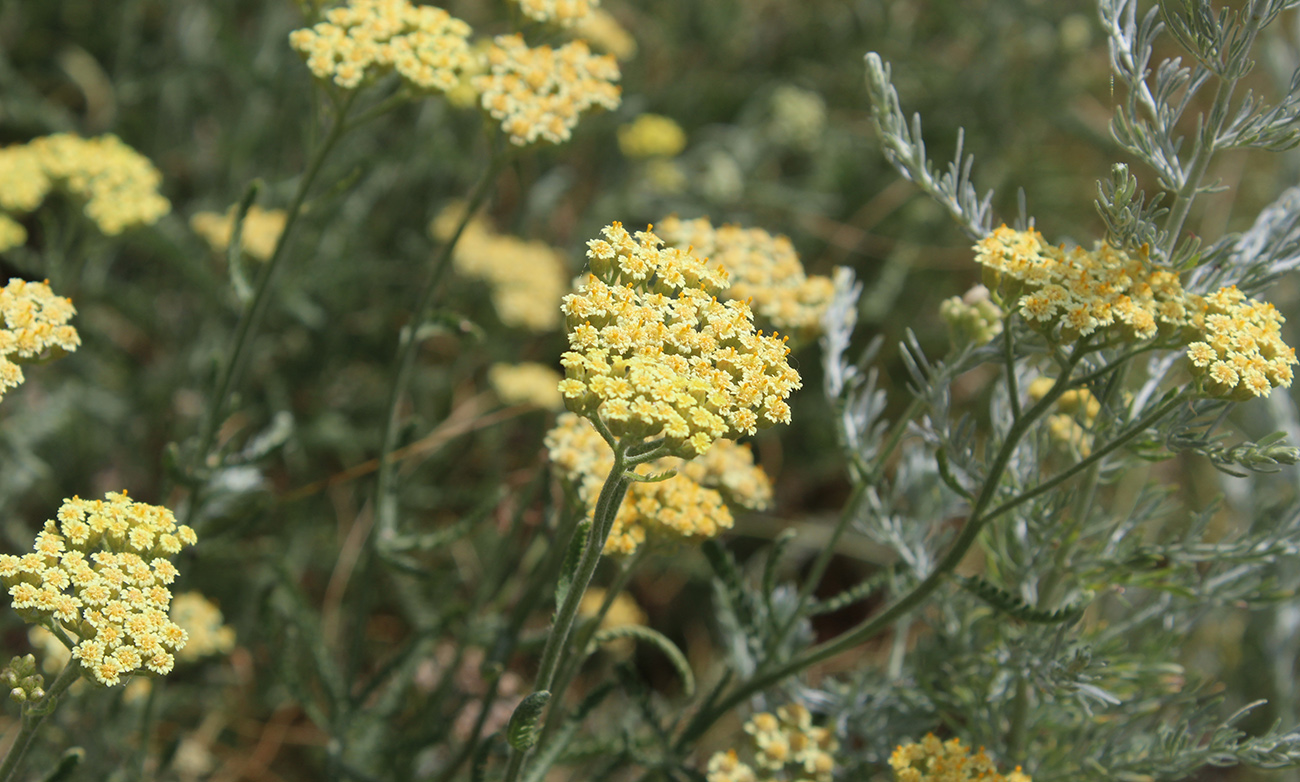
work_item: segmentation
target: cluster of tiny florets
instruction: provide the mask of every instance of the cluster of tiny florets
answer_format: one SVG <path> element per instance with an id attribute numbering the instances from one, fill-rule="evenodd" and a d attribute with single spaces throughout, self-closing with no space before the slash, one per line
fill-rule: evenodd
<path id="1" fill-rule="evenodd" d="M 828 729 L 814 726 L 809 711 L 801 705 L 793 703 L 777 708 L 776 714 L 765 712 L 757 714 L 745 724 L 744 729 L 752 738 L 755 769 L 743 761 L 734 749 L 714 754 L 708 761 L 706 782 L 775 782 L 782 779 L 791 782 L 830 782 L 835 768 L 834 753 L 838 748 L 838 742 Z"/>
<path id="2" fill-rule="evenodd" d="M 109 687 L 142 668 L 161 675 L 172 671 L 174 655 L 186 645 L 187 633 L 167 616 L 173 596 L 168 588 L 178 574 L 169 558 L 197 541 L 194 530 L 178 524 L 169 509 L 131 501 L 124 493 L 109 493 L 104 500 L 66 499 L 54 520 L 48 521 L 35 540 L 34 552 L 23 556 L 0 555 L 0 577 L 8 587 L 14 609 L 29 622 L 61 627 L 76 642 L 72 653 L 92 679 Z"/>
<path id="3" fill-rule="evenodd" d="M 1090 455 L 1093 441 L 1092 429 L 1101 410 L 1100 402 L 1088 389 L 1076 389 L 1064 392 L 1055 403 L 1056 411 L 1047 417 L 1046 424 L 1050 439 L 1056 445 L 1086 457 Z M 1053 378 L 1041 377 L 1033 381 L 1027 389 L 1030 399 L 1041 400 L 1056 383 Z"/>
<path id="4" fill-rule="evenodd" d="M 1018 767 L 1013 771 L 1004 775 L 1000 773 L 982 748 L 974 754 L 956 738 L 944 742 L 930 733 L 919 743 L 910 743 L 897 747 L 890 757 L 889 763 L 894 772 L 895 782 L 1032 782 L 1031 778 Z"/>
<path id="5" fill-rule="evenodd" d="M 486 221 L 476 216 L 466 226 L 453 252 L 452 263 L 459 274 L 485 282 L 489 286 L 494 307 L 504 325 L 536 331 L 551 331 L 560 325 L 560 301 L 571 283 L 571 273 L 563 254 L 541 241 L 523 239 L 494 232 Z M 440 241 L 448 241 L 463 213 L 464 205 L 456 204 L 446 209 L 433 222 L 430 233 Z"/>
<path id="6" fill-rule="evenodd" d="M 645 613 L 630 594 L 626 592 L 619 592 L 614 598 L 599 626 L 599 630 L 609 630 L 627 626 L 636 626 L 645 625 L 648 619 Z M 592 587 L 585 592 L 579 605 L 579 615 L 584 618 L 595 618 L 607 595 L 607 591 L 599 587 Z M 612 654 L 621 659 L 629 657 L 635 649 L 635 643 L 632 638 L 625 637 L 615 639 L 606 646 Z"/>
<path id="7" fill-rule="evenodd" d="M 954 296 L 944 301 L 940 306 L 940 316 L 947 326 L 954 344 L 966 344 L 983 345 L 1002 333 L 1002 311 L 991 299 L 988 289 L 982 285 L 977 285 L 961 297 Z"/>
<path id="8" fill-rule="evenodd" d="M 594 8 L 591 12 L 577 22 L 569 31 L 574 37 L 585 41 L 594 49 L 611 54 L 619 61 L 626 61 L 635 56 L 638 46 L 635 37 L 611 14 L 601 8 Z"/>
<path id="9" fill-rule="evenodd" d="M 497 36 L 488 54 L 490 72 L 474 79 L 473 85 L 481 94 L 481 105 L 495 119 L 499 120 L 513 145 L 524 146 L 540 139 L 557 144 L 568 140 L 582 113 L 597 105 L 613 111 L 621 101 L 620 89 L 615 83 L 621 76 L 616 60 L 611 55 L 593 55 L 584 41 L 573 41 L 557 48 L 542 46 L 529 48 L 520 35 Z"/>
<path id="10" fill-rule="evenodd" d="M 529 405 L 549 410 L 563 409 L 563 398 L 557 387 L 561 377 L 557 370 L 545 365 L 529 361 L 516 364 L 495 363 L 488 370 L 488 380 L 492 389 L 501 402 L 508 405 Z"/>
<path id="11" fill-rule="evenodd" d="M 686 147 L 686 134 L 674 120 L 665 116 L 653 114 L 642 114 L 631 123 L 621 126 L 618 130 L 618 142 L 620 150 L 627 158 L 654 158 L 659 157 L 670 158 L 676 156 Z"/>
<path id="12" fill-rule="evenodd" d="M 755 464 L 749 447 L 726 440 L 719 442 L 705 454 L 690 462 L 668 457 L 637 468 L 643 476 L 677 469 L 678 474 L 661 482 L 631 484 L 626 498 L 619 508 L 604 549 L 606 554 L 631 554 L 650 538 L 661 540 L 704 540 L 732 527 L 734 518 L 726 502 L 753 509 L 764 509 L 771 501 L 771 483 L 762 469 Z M 588 421 L 571 413 L 564 413 L 546 438 L 549 456 L 561 476 L 575 487 L 579 500 L 592 513 L 604 479 L 614 464 L 613 452 Z"/>
<path id="13" fill-rule="evenodd" d="M 112 134 L 88 139 L 70 134 L 55 134 L 0 150 L 0 208 L 11 215 L 34 211 L 53 188 L 62 188 L 75 197 L 85 201 L 84 212 L 105 235 L 116 235 L 133 226 L 152 224 L 170 210 L 170 203 L 157 192 L 162 176 L 149 161 Z M 9 216 L 0 216 L 0 251 L 26 242 L 26 230 Z"/>
<path id="14" fill-rule="evenodd" d="M 356 89 L 366 80 L 395 70 L 404 80 L 421 89 L 445 92 L 457 86 L 460 71 L 472 63 L 468 36 L 472 33 L 469 25 L 434 6 L 412 4 L 406 0 L 351 0 L 347 5 L 326 12 L 325 20 L 310 28 L 295 30 L 290 36 L 290 45 L 306 58 L 306 65 L 317 78 L 331 80 L 343 89 Z"/>
<path id="15" fill-rule="evenodd" d="M 1249 299 L 1233 285 L 1204 297 L 1204 315 L 1196 320 L 1201 332 L 1201 340 L 1190 343 L 1187 352 L 1193 372 L 1207 395 L 1241 401 L 1257 397 L 1267 397 L 1274 387 L 1290 387 L 1293 377 L 1292 365 L 1297 363 L 1295 350 L 1282 341 L 1279 329 L 1285 319 L 1272 304 Z"/>
<path id="16" fill-rule="evenodd" d="M 599 5 L 600 0 L 517 0 L 519 6 L 525 15 L 539 22 L 558 24 L 564 26 L 570 26 L 584 19 L 593 9 Z"/>
<path id="17" fill-rule="evenodd" d="M 989 289 L 998 292 L 1008 307 L 1014 307 L 1030 326 L 1065 344 L 1098 332 L 1112 331 L 1131 339 L 1151 339 L 1159 333 L 1172 334 L 1190 323 L 1194 303 L 1184 291 L 1177 274 L 1153 266 L 1146 257 L 1136 257 L 1102 242 L 1091 252 L 1079 247 L 1069 250 L 1047 244 L 1036 230 L 1018 231 L 1002 226 L 976 244 L 976 261 L 984 267 L 985 283 Z"/>
<path id="18" fill-rule="evenodd" d="M 177 652 L 177 659 L 182 662 L 191 662 L 208 656 L 230 653 L 236 641 L 234 629 L 224 624 L 223 614 L 217 606 L 198 592 L 191 591 L 176 595 L 171 604 L 170 617 L 173 622 L 185 631 L 187 638 L 186 645 Z"/>
<path id="19" fill-rule="evenodd" d="M 584 416 L 600 416 L 615 436 L 638 438 L 663 437 L 674 455 L 690 458 L 706 451 L 716 440 L 754 433 L 760 428 L 790 421 L 789 394 L 801 386 L 799 375 L 787 362 L 789 350 L 783 339 L 754 330 L 751 311 L 746 302 L 717 300 L 729 281 L 722 267 L 712 267 L 689 250 L 667 247 L 649 230 L 631 235 L 617 222 L 601 231 L 603 238 L 588 242 L 591 274 L 563 303 L 571 349 L 562 356 L 567 378 L 559 385 L 569 410 Z"/>
<path id="20" fill-rule="evenodd" d="M 747 300 L 761 322 L 807 337 L 819 331 L 821 319 L 835 292 L 830 278 L 816 275 L 807 275 L 792 242 L 784 235 L 774 236 L 759 228 L 746 229 L 736 225 L 724 225 L 716 228 L 705 218 L 683 221 L 673 215 L 658 225 L 665 242 L 677 247 L 691 247 L 699 254 L 722 266 L 730 274 L 730 287 L 724 292 L 728 298 Z"/>
<path id="21" fill-rule="evenodd" d="M 245 215 L 241 230 L 241 249 L 251 257 L 260 261 L 267 261 L 272 255 L 286 224 L 287 216 L 285 210 L 275 209 L 265 210 L 255 205 L 250 207 Z M 217 252 L 225 252 L 232 238 L 235 220 L 234 205 L 223 214 L 212 212 L 197 212 L 190 219 L 190 227 Z"/>
<path id="22" fill-rule="evenodd" d="M 78 332 L 67 323 L 76 311 L 69 299 L 54 295 L 47 283 L 11 279 L 5 287 L 0 289 L 0 318 L 4 319 L 0 327 L 0 395 L 25 381 L 20 362 L 39 358 L 51 351 L 74 352 L 80 344 Z"/>

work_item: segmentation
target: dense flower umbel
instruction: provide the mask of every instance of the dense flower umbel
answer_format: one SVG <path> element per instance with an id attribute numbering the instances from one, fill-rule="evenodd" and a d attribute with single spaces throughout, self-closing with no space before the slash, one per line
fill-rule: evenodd
<path id="1" fill-rule="evenodd" d="M 637 468 L 642 475 L 676 469 L 679 474 L 659 483 L 633 483 L 616 516 L 604 549 L 607 554 L 631 554 L 650 537 L 662 540 L 698 540 L 714 537 L 734 524 L 733 515 L 723 500 L 752 509 L 766 508 L 771 500 L 771 484 L 762 469 L 754 464 L 750 448 L 725 439 L 691 462 L 669 457 Z M 613 452 L 588 421 L 571 413 L 564 413 L 545 439 L 551 459 L 564 479 L 573 484 L 580 499 L 591 514 L 606 475 L 613 466 Z"/>
<path id="2" fill-rule="evenodd" d="M 241 246 L 243 251 L 253 258 L 262 261 L 268 261 L 284 229 L 287 218 L 286 211 L 278 209 L 264 210 L 254 204 L 246 213 L 241 230 Z M 212 212 L 197 212 L 190 219 L 190 226 L 198 234 L 217 252 L 225 252 L 232 237 L 235 218 L 234 205 L 223 214 Z"/>
<path id="3" fill-rule="evenodd" d="M 517 0 L 522 11 L 529 17 L 535 20 L 546 23 L 554 23 L 566 26 L 574 24 L 586 17 L 599 4 L 600 0 Z"/>
<path id="4" fill-rule="evenodd" d="M 654 114 L 642 114 L 631 123 L 621 126 L 618 130 L 618 142 L 620 150 L 626 157 L 635 158 L 674 157 L 682 151 L 686 144 L 686 134 L 672 118 Z"/>
<path id="5" fill-rule="evenodd" d="M 109 493 L 104 500 L 66 499 L 54 520 L 48 521 L 34 543 L 34 553 L 22 556 L 0 555 L 0 577 L 8 587 L 14 608 L 29 622 L 48 625 L 56 622 L 77 641 L 73 653 L 91 678 L 109 687 L 142 668 L 157 674 L 168 674 L 174 665 L 173 654 L 185 647 L 187 633 L 167 616 L 173 595 L 167 587 L 176 578 L 177 570 L 168 558 L 196 542 L 195 532 L 186 525 L 177 525 L 170 509 L 131 501 L 124 493 Z"/>
<path id="6" fill-rule="evenodd" d="M 1187 350 L 1193 373 L 1200 381 L 1205 392 L 1212 396 L 1240 400 L 1269 395 L 1273 387 L 1290 387 L 1293 377 L 1292 365 L 1297 363 L 1295 350 L 1281 341 L 1280 326 L 1285 320 L 1273 305 L 1249 299 L 1233 286 L 1204 297 L 1205 315 L 1197 320 L 1203 336 L 1201 341 L 1192 342 Z"/>
<path id="7" fill-rule="evenodd" d="M 567 377 L 559 386 L 571 411 L 587 416 L 600 416 L 616 437 L 646 438 L 663 437 L 674 455 L 690 458 L 706 451 L 716 440 L 749 434 L 773 424 L 790 422 L 790 409 L 785 400 L 802 383 L 787 361 L 789 350 L 782 338 L 754 331 L 750 306 L 740 301 L 719 302 L 717 296 L 728 284 L 727 272 L 719 267 L 712 268 L 690 250 L 663 247 L 660 239 L 648 230 L 631 235 L 616 223 L 602 230 L 603 238 L 588 242 L 591 274 L 563 303 L 571 350 L 561 356 Z"/>
<path id="8" fill-rule="evenodd" d="M 752 737 L 755 761 L 761 772 L 757 772 L 749 765 L 741 761 L 736 750 L 716 753 L 708 762 L 707 782 L 751 782 L 785 780 L 792 782 L 830 782 L 835 766 L 833 754 L 838 748 L 838 742 L 828 729 L 813 726 L 810 713 L 801 705 L 793 703 L 777 709 L 776 715 L 765 712 L 757 714 L 745 724 L 744 730 Z"/>
<path id="9" fill-rule="evenodd" d="M 447 92 L 457 85 L 460 71 L 473 63 L 468 40 L 471 30 L 466 23 L 433 6 L 412 4 L 406 0 L 350 0 L 348 5 L 325 12 L 325 20 L 307 29 L 295 30 L 290 36 L 290 45 L 305 57 L 307 66 L 317 78 L 331 80 L 343 89 L 356 89 L 367 79 L 395 70 L 404 80 L 421 89 Z"/>
<path id="10" fill-rule="evenodd" d="M 66 324 L 76 311 L 69 299 L 55 296 L 46 282 L 34 283 L 12 278 L 0 292 L 0 318 L 4 319 L 0 327 L 0 395 L 25 381 L 20 362 L 41 357 L 49 351 L 74 352 L 80 344 L 80 339 L 74 327 Z"/>
<path id="11" fill-rule="evenodd" d="M 895 782 L 1032 782 L 1030 777 L 1022 772 L 1019 767 L 1005 775 L 999 773 L 982 748 L 971 756 L 970 751 L 957 737 L 944 742 L 929 733 L 920 743 L 911 743 L 899 746 L 892 754 L 889 762 L 894 771 Z"/>
<path id="12" fill-rule="evenodd" d="M 778 328 L 808 336 L 820 330 L 820 320 L 834 293 L 833 283 L 826 276 L 807 276 L 791 241 L 783 235 L 773 236 L 760 228 L 745 229 L 735 225 L 725 225 L 716 228 L 705 218 L 684 221 L 672 216 L 659 223 L 659 232 L 668 243 L 677 247 L 691 247 L 698 253 L 721 265 L 730 275 L 730 286 L 725 292 L 728 298 L 748 301 L 759 319 Z"/>
<path id="13" fill-rule="evenodd" d="M 481 105 L 494 118 L 500 121 L 512 144 L 523 146 L 541 139 L 556 144 L 569 140 L 582 112 L 598 105 L 610 110 L 617 108 L 621 99 L 620 88 L 614 84 L 621 76 L 616 59 L 610 55 L 593 55 L 584 41 L 574 41 L 554 49 L 548 46 L 529 48 L 520 35 L 497 36 L 488 54 L 490 73 L 474 78 L 474 87 L 482 94 Z"/>

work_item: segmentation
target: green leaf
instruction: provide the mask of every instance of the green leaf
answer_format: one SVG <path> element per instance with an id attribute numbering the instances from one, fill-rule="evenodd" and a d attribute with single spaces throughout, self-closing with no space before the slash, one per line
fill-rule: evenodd
<path id="1" fill-rule="evenodd" d="M 895 572 L 893 568 L 885 568 L 869 577 L 859 583 L 828 599 L 814 602 L 810 608 L 809 615 L 814 616 L 836 612 L 847 606 L 865 599 L 887 585 Z"/>
<path id="2" fill-rule="evenodd" d="M 555 590 L 556 609 L 563 604 L 572 586 L 581 557 L 590 537 L 592 525 L 591 519 L 586 519 L 579 524 L 569 544 L 565 559 Z"/>
<path id="3" fill-rule="evenodd" d="M 256 198 L 261 187 L 261 180 L 253 180 L 247 188 L 237 207 L 230 237 L 226 251 L 227 268 L 237 297 L 241 303 L 247 303 L 252 297 L 252 290 L 244 274 L 242 251 L 242 230 L 248 212 Z"/>
<path id="4" fill-rule="evenodd" d="M 1038 624 L 1053 624 L 1074 622 L 1081 616 L 1087 605 L 1081 602 L 1068 605 L 1052 611 L 1039 610 L 1029 605 L 1018 596 L 980 577 L 959 577 L 955 577 L 961 586 L 997 610 L 1021 621 Z"/>
<path id="5" fill-rule="evenodd" d="M 525 751 L 534 747 L 538 737 L 538 730 L 543 712 L 551 697 L 550 691 L 542 690 L 531 694 L 522 700 L 511 715 L 506 731 L 508 744 L 517 751 Z"/>
<path id="6" fill-rule="evenodd" d="M 596 645 L 623 638 L 630 638 L 650 643 L 664 652 L 682 680 L 684 695 L 689 698 L 694 694 L 695 682 L 693 673 L 685 656 L 673 642 L 657 630 L 641 625 L 627 625 L 598 631 L 591 644 Z"/>

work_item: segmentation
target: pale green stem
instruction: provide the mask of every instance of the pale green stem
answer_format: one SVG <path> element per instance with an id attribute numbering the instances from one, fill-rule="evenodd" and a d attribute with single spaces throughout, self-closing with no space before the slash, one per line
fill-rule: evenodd
<path id="1" fill-rule="evenodd" d="M 56 699 L 80 676 L 81 670 L 80 662 L 72 658 L 60 673 L 42 699 L 35 704 L 23 708 L 19 733 L 0 767 L 0 782 L 10 782 L 15 778 L 26 753 L 42 724 L 57 705 Z"/>

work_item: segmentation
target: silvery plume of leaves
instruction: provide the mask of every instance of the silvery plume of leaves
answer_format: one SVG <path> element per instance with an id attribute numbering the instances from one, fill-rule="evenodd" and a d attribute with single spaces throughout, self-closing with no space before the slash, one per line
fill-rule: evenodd
<path id="1" fill-rule="evenodd" d="M 1189 290 L 1207 292 L 1234 284 L 1247 295 L 1256 295 L 1273 283 L 1282 275 L 1300 268 L 1300 187 L 1291 187 L 1282 192 L 1271 204 L 1262 210 L 1250 228 L 1242 234 L 1224 239 L 1208 254 L 1207 262 L 1192 273 L 1186 285 Z"/>

